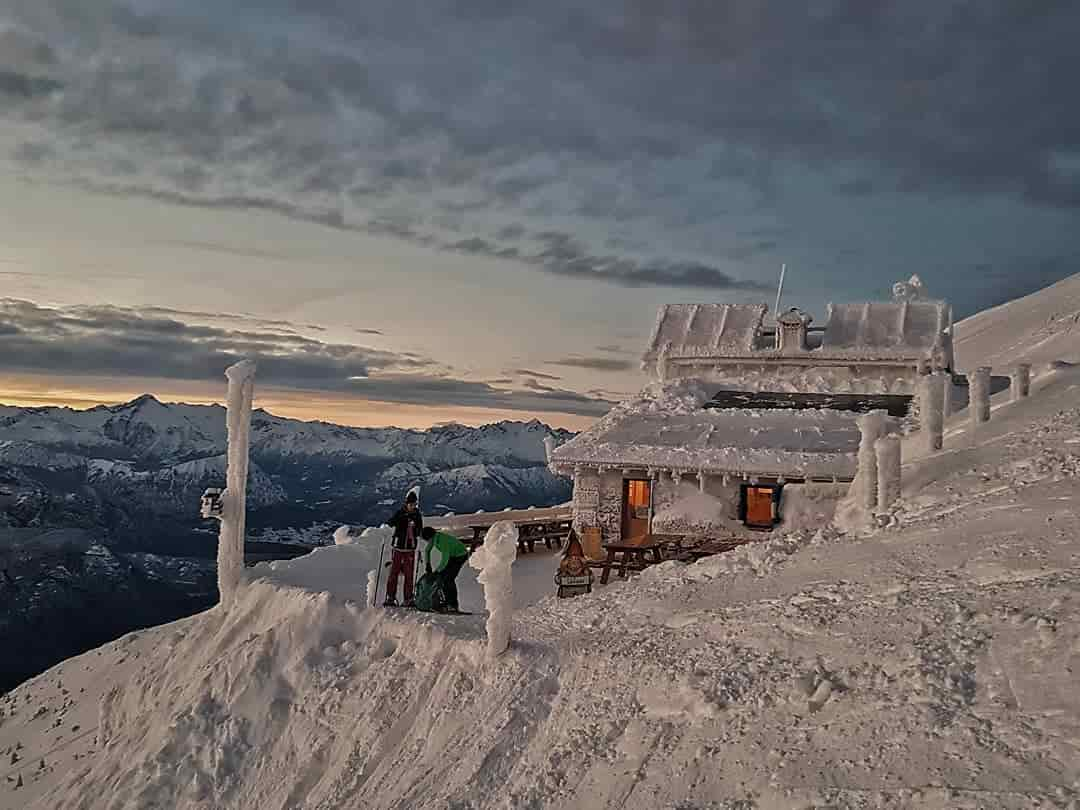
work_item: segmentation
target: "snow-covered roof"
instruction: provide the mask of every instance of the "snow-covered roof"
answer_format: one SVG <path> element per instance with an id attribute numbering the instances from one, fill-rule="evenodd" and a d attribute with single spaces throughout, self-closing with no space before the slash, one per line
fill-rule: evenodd
<path id="1" fill-rule="evenodd" d="M 655 358 L 665 344 L 670 344 L 670 354 L 674 356 L 707 356 L 733 353 L 744 354 L 753 351 L 767 308 L 766 304 L 673 304 L 661 306 L 646 354 L 647 359 Z"/>
<path id="2" fill-rule="evenodd" d="M 829 410 L 786 411 L 745 409 L 691 410 L 679 407 L 669 412 L 652 401 L 622 406 L 589 430 L 554 451 L 553 464 L 564 472 L 577 465 L 647 468 L 684 470 L 691 473 L 701 470 L 710 473 L 740 473 L 797 477 L 854 477 L 860 436 L 855 414 Z"/>
<path id="3" fill-rule="evenodd" d="M 949 306 L 943 301 L 902 301 L 898 302 L 873 302 L 841 304 L 829 304 L 827 319 L 822 341 L 822 350 L 862 351 L 867 349 L 877 355 L 883 352 L 916 357 L 923 357 L 940 342 L 943 331 L 949 326 Z"/>
<path id="4" fill-rule="evenodd" d="M 951 324 L 951 309 L 945 301 L 920 300 L 829 304 L 824 329 L 818 332 L 821 341 L 812 339 L 805 351 L 796 352 L 817 360 L 860 361 L 892 360 L 912 363 L 930 358 L 936 347 L 941 346 L 945 354 L 942 360 L 946 366 L 951 362 L 951 339 L 945 332 Z M 728 359 L 732 360 L 790 358 L 792 351 L 781 352 L 762 330 L 767 304 L 678 304 L 661 306 L 643 361 L 647 364 L 655 362 L 663 351 L 669 360 Z"/>

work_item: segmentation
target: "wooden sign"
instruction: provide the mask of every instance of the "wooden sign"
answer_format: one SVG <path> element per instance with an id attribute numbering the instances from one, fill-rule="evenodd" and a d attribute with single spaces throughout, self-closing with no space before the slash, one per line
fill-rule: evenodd
<path id="1" fill-rule="evenodd" d="M 575 532 L 571 531 L 567 544 L 567 548 L 554 579 L 557 586 L 557 597 L 562 598 L 568 598 L 591 592 L 593 577 L 592 572 L 585 557 L 581 543 Z"/>

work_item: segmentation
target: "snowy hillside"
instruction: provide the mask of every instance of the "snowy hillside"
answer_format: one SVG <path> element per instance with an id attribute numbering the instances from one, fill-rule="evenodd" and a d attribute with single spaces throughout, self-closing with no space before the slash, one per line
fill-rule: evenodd
<path id="1" fill-rule="evenodd" d="M 1080 364 L 1080 273 L 1040 291 L 977 314 L 956 324 L 954 342 L 957 364 L 964 371 L 982 364 L 1003 368 L 1014 362 L 1029 362 L 1038 367 L 1057 360 Z"/>
<path id="2" fill-rule="evenodd" d="M 433 617 L 363 608 L 366 576 L 379 556 L 374 534 L 285 563 L 257 567 L 235 610 L 208 613 L 130 636 L 58 666 L 8 695 L 2 706 L 0 808 L 217 808 L 590 810 L 856 808 L 1076 808 L 1080 802 L 1080 512 L 1080 370 L 1062 367 L 1037 379 L 1028 401 L 996 403 L 992 422 L 973 435 L 962 414 L 949 423 L 944 451 L 906 464 L 904 496 L 888 528 L 845 535 L 830 529 L 790 535 L 688 565 L 670 562 L 584 597 L 560 602 L 551 596 L 552 555 L 519 558 L 512 649 L 494 663 L 484 661 L 483 617 Z M 467 572 L 462 603 L 481 608 L 475 583 Z M 1058 337 L 1062 353 L 1078 347 Z"/>

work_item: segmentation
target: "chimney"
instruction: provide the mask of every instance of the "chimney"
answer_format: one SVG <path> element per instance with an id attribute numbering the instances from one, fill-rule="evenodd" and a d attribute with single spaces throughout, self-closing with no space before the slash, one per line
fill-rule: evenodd
<path id="1" fill-rule="evenodd" d="M 808 341 L 807 336 L 809 324 L 813 321 L 813 317 L 796 308 L 792 308 L 783 314 L 777 317 L 776 347 L 779 352 L 786 353 L 804 352 L 808 350 Z"/>

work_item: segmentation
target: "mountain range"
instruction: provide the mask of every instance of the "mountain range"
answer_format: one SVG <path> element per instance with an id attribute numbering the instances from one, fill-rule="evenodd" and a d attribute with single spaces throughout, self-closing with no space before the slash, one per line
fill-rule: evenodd
<path id="1" fill-rule="evenodd" d="M 128 403 L 87 409 L 0 407 L 0 646 L 24 651 L 0 665 L 0 690 L 64 658 L 138 627 L 162 623 L 205 608 L 216 600 L 215 563 L 218 525 L 199 517 L 199 498 L 206 487 L 225 485 L 226 435 L 224 407 L 166 403 L 146 394 Z M 536 422 L 501 422 L 477 428 L 449 425 L 426 430 L 362 429 L 279 417 L 260 409 L 253 412 L 248 497 L 248 539 L 273 544 L 283 556 L 294 556 L 298 547 L 329 543 L 333 529 L 342 524 L 379 524 L 388 518 L 408 488 L 420 484 L 423 508 L 427 514 L 550 505 L 568 500 L 571 485 L 547 470 L 544 440 L 550 436 L 561 444 L 573 435 Z"/>
<path id="2" fill-rule="evenodd" d="M 213 405 L 166 404 L 147 394 L 125 404 L 81 410 L 0 406 L 0 527 L 87 528 L 115 549 L 213 557 L 217 530 L 198 517 L 199 498 L 204 488 L 224 483 L 226 442 L 224 407 Z M 260 409 L 253 413 L 248 497 L 249 525 L 255 538 L 264 530 L 301 529 L 319 523 L 378 523 L 387 517 L 409 486 L 421 485 L 424 509 L 429 513 L 552 504 L 569 497 L 570 484 L 547 471 L 544 440 L 551 435 L 560 444 L 572 435 L 537 422 L 501 422 L 477 428 L 450 425 L 421 431 L 391 428 L 363 429 L 278 417 Z"/>

